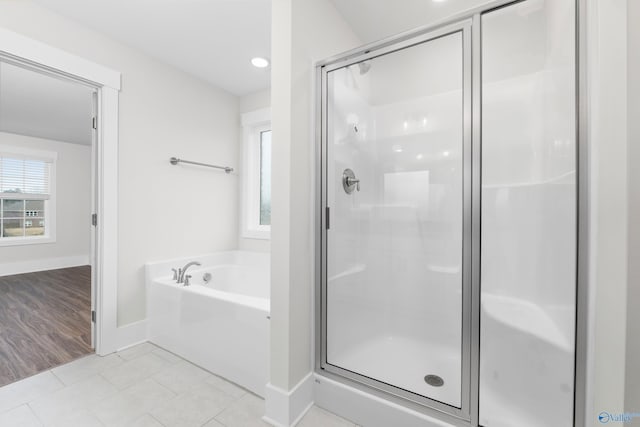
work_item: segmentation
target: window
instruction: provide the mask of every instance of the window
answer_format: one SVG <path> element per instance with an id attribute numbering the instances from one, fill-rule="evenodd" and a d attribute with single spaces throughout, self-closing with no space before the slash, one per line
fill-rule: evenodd
<path id="1" fill-rule="evenodd" d="M 53 214 L 55 205 L 54 201 L 55 153 L 23 149 L 18 147 L 0 146 L 0 246 L 21 244 L 50 242 L 55 240 Z"/>
<path id="2" fill-rule="evenodd" d="M 261 132 L 260 133 L 260 221 L 260 225 L 271 225 L 271 138 L 272 130 L 266 130 Z"/>
<path id="3" fill-rule="evenodd" d="M 265 239 L 270 239 L 271 209 L 271 161 L 272 135 L 269 108 L 242 114 L 243 136 L 243 206 L 242 237 L 248 238 Z"/>

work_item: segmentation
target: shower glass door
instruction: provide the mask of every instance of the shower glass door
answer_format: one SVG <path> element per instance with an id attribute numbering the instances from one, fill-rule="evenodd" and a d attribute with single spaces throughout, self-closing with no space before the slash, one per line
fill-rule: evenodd
<path id="1" fill-rule="evenodd" d="M 469 26 L 459 25 L 440 32 L 404 42 L 399 46 L 334 65 L 323 71 L 323 161 L 322 194 L 325 207 L 323 218 L 322 339 L 322 368 L 357 381 L 418 402 L 455 410 L 467 406 L 469 334 L 467 311 L 469 297 L 470 153 L 470 94 Z"/>

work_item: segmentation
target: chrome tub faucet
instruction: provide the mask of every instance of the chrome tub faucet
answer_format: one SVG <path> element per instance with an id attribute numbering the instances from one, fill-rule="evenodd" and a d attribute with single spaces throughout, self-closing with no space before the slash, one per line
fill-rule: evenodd
<path id="1" fill-rule="evenodd" d="M 177 277 L 177 283 L 181 284 L 185 283 L 185 275 L 188 268 L 194 265 L 196 266 L 200 266 L 201 264 L 202 263 L 195 261 L 194 261 L 187 263 L 183 268 L 179 269 L 178 268 Z"/>

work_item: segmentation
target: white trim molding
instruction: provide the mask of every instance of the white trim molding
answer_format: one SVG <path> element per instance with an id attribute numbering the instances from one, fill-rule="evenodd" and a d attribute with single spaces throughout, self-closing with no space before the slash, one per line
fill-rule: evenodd
<path id="1" fill-rule="evenodd" d="M 271 425 L 278 427 L 284 427 L 295 426 L 312 406 L 314 402 L 314 374 L 310 372 L 297 384 L 289 391 L 283 390 L 275 386 L 270 383 L 266 385 L 265 398 L 266 411 L 263 420 Z"/>
<path id="2" fill-rule="evenodd" d="M 3 276 L 58 269 L 87 265 L 90 263 L 90 259 L 89 255 L 79 255 L 75 256 L 61 257 L 55 258 L 37 259 L 26 261 L 7 263 L 0 264 L 0 276 Z"/>
<path id="3" fill-rule="evenodd" d="M 119 327 L 117 333 L 117 350 L 120 351 L 125 349 L 148 341 L 147 320 L 142 320 Z"/>
<path id="4" fill-rule="evenodd" d="M 95 193 L 97 221 L 95 236 L 95 258 L 93 267 L 95 271 L 95 296 L 96 304 L 95 347 L 97 355 L 105 355 L 116 351 L 121 343 L 118 337 L 117 315 L 118 237 L 118 100 L 121 81 L 121 74 L 104 66 L 0 27 L 0 59 L 27 68 L 47 74 L 72 80 L 94 87 L 98 94 L 97 123 L 97 156 L 93 173 L 96 179 Z"/>
<path id="5" fill-rule="evenodd" d="M 110 87 L 119 91 L 121 87 L 121 74 L 102 65 L 92 62 L 80 57 L 6 29 L 0 27 L 0 52 L 5 59 L 14 59 L 21 63 L 27 62 L 38 67 L 46 68 L 56 74 L 63 74 L 73 79 L 93 83 L 98 87 Z"/>

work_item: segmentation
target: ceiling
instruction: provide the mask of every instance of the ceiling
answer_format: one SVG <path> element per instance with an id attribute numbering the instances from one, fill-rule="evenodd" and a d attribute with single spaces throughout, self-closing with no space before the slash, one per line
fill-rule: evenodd
<path id="1" fill-rule="evenodd" d="M 250 59 L 257 56 L 270 58 L 271 0 L 33 0 L 38 4 L 121 42 L 239 96 L 265 89 L 270 86 L 270 69 L 257 69 L 251 65 Z M 487 0 L 330 0 L 364 44 L 432 23 L 489 1 Z"/>
<path id="2" fill-rule="evenodd" d="M 386 0 L 331 0 L 334 5 L 359 38 L 363 44 L 369 43 L 409 30 L 428 25 L 474 7 L 488 2 L 488 0 L 400 0 L 393 1 Z"/>
<path id="3" fill-rule="evenodd" d="M 231 93 L 240 96 L 270 87 L 270 70 L 254 68 L 249 61 L 255 56 L 270 57 L 271 0 L 47 0 L 33 0 L 39 5 L 74 20 L 107 36 L 139 50 L 159 60 L 181 69 Z"/>
<path id="4" fill-rule="evenodd" d="M 92 89 L 86 86 L 5 63 L 0 63 L 0 131 L 78 144 L 91 145 L 92 139 L 91 129 L 92 111 Z"/>

